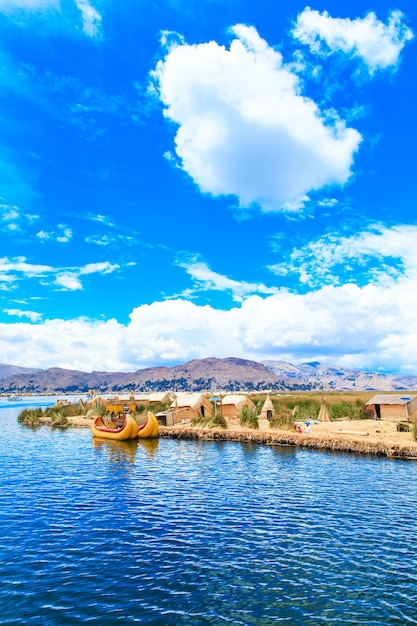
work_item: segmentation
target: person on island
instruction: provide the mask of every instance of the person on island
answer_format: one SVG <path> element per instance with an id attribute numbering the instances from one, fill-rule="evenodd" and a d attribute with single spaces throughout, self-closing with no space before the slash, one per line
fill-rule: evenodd
<path id="1" fill-rule="evenodd" d="M 297 424 L 295 429 L 297 433 L 298 433 L 302 434 L 303 432 L 301 426 Z"/>

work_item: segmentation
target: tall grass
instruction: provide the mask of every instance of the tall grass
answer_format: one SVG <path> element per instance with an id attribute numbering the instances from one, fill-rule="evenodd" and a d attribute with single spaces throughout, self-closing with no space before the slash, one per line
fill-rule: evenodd
<path id="1" fill-rule="evenodd" d="M 50 426 L 53 428 L 59 428 L 64 429 L 69 426 L 68 417 L 60 410 L 62 407 L 59 409 L 54 410 L 49 413 L 50 421 Z"/>
<path id="2" fill-rule="evenodd" d="M 239 419 L 240 426 L 248 428 L 259 429 L 259 421 L 255 411 L 251 410 L 248 406 L 243 406 L 240 414 Z"/>
<path id="3" fill-rule="evenodd" d="M 285 430 L 294 428 L 294 418 L 292 412 L 283 412 L 285 413 L 276 414 L 270 421 L 270 428 L 281 429 Z"/>
<path id="4" fill-rule="evenodd" d="M 283 416 L 291 415 L 292 422 L 297 421 L 304 421 L 307 419 L 316 419 L 320 410 L 320 401 L 316 399 L 295 397 L 293 398 L 288 398 L 272 399 L 276 413 L 277 421 L 283 423 L 287 419 Z M 277 418 L 281 416 L 280 420 Z"/>
<path id="5" fill-rule="evenodd" d="M 72 417 L 82 415 L 86 415 L 87 409 L 84 403 L 75 403 L 77 404 L 72 404 L 49 407 L 45 410 L 45 416 L 51 417 L 53 413 L 58 412 L 65 417 Z M 94 408 L 97 415 L 98 410 L 98 407 Z"/>
<path id="6" fill-rule="evenodd" d="M 18 418 L 18 422 L 26 426 L 35 427 L 39 426 L 41 423 L 41 418 L 43 415 L 43 410 L 40 408 L 33 409 L 29 409 L 25 408 L 19 413 Z"/>
<path id="7" fill-rule="evenodd" d="M 304 421 L 307 419 L 317 419 L 321 406 L 321 399 L 323 394 L 300 394 L 295 393 L 282 396 L 270 396 L 275 409 L 277 426 L 281 423 L 281 428 L 285 422 L 285 414 L 290 413 L 295 421 Z M 325 394 L 327 410 L 332 419 L 349 419 L 353 420 L 366 418 L 364 407 L 365 403 L 369 398 L 369 394 L 353 394 L 342 393 L 338 394 Z M 256 403 L 261 403 L 263 399 L 255 397 L 251 399 Z"/>
<path id="8" fill-rule="evenodd" d="M 343 401 L 337 402 L 327 406 L 330 415 L 332 419 L 349 419 L 354 420 L 365 419 L 366 417 L 364 405 L 359 399 L 353 402 Z"/>
<path id="9" fill-rule="evenodd" d="M 204 417 L 200 416 L 192 419 L 190 423 L 192 426 L 204 428 L 222 428 L 227 429 L 227 423 L 224 417 L 218 412 L 210 416 Z"/>

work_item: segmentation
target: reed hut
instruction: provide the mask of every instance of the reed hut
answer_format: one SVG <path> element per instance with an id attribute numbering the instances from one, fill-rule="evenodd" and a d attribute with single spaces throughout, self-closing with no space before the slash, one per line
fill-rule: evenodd
<path id="1" fill-rule="evenodd" d="M 256 408 L 253 402 L 247 396 L 243 395 L 234 394 L 230 394 L 223 397 L 221 401 L 221 406 L 222 416 L 227 419 L 232 419 L 239 418 L 242 410 L 244 406 L 248 407 L 250 411 L 255 412 Z"/>
<path id="2" fill-rule="evenodd" d="M 269 393 L 268 393 L 263 406 L 261 410 L 260 417 L 260 419 L 266 419 L 269 421 L 275 417 L 275 409 Z"/>
<path id="3" fill-rule="evenodd" d="M 322 397 L 321 400 L 321 405 L 319 413 L 317 419 L 317 421 L 328 422 L 332 421 L 329 413 L 327 409 L 326 401 L 324 397 Z"/>
<path id="4" fill-rule="evenodd" d="M 213 406 L 207 398 L 203 394 L 195 393 L 179 392 L 170 406 L 170 410 L 173 414 L 173 420 L 175 424 L 184 421 L 191 421 L 192 419 L 203 418 L 211 416 L 213 412 Z"/>
<path id="5" fill-rule="evenodd" d="M 365 412 L 368 419 L 374 419 L 395 422 L 413 422 L 417 417 L 417 396 L 405 394 L 377 394 L 370 399 L 365 405 Z"/>

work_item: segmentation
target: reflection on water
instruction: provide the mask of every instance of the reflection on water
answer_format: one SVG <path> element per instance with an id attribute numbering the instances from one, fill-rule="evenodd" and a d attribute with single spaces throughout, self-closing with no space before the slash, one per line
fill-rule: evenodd
<path id="1" fill-rule="evenodd" d="M 142 449 L 146 451 L 147 455 L 150 456 L 154 455 L 158 450 L 159 443 L 159 439 L 157 437 L 153 437 L 153 438 L 146 439 L 142 439 L 138 440 L 138 445 L 142 447 Z"/>
<path id="2" fill-rule="evenodd" d="M 159 443 L 158 438 L 127 440 L 118 441 L 93 437 L 92 440 L 92 447 L 97 451 L 105 452 L 107 455 L 110 462 L 127 462 L 134 463 L 136 458 L 138 447 L 139 447 L 146 452 L 147 456 L 151 456 L 157 452 Z"/>
<path id="3" fill-rule="evenodd" d="M 242 625 L 269 626 L 282 622 L 293 626 L 325 626 L 335 624 L 374 626 L 417 624 L 417 558 L 415 524 L 417 513 L 417 464 L 314 452 L 285 447 L 221 442 L 162 440 L 116 441 L 92 438 L 88 429 L 76 429 L 60 432 L 47 428 L 23 429 L 17 422 L 17 409 L 2 410 L 0 494 L 0 589 L 1 623 L 16 626 L 52 626 L 90 623 L 111 626 L 137 623 L 158 626 Z"/>
<path id="4" fill-rule="evenodd" d="M 94 450 L 105 453 L 109 461 L 113 463 L 118 463 L 125 462 L 134 463 L 136 458 L 137 444 L 136 440 L 119 441 L 92 437 L 92 446 Z"/>

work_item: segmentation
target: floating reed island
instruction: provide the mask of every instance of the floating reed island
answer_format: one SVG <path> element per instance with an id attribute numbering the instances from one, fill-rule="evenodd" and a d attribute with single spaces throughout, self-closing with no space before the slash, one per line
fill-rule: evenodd
<path id="1" fill-rule="evenodd" d="M 376 422 L 372 420 L 350 421 L 346 420 L 327 424 L 313 423 L 309 433 L 300 433 L 283 430 L 272 430 L 267 427 L 256 429 L 241 428 L 232 425 L 228 428 L 208 428 L 194 427 L 187 425 L 179 425 L 168 427 L 160 426 L 159 437 L 181 439 L 208 441 L 225 441 L 271 445 L 293 446 L 298 448 L 316 450 L 371 455 L 382 457 L 417 460 L 417 445 L 410 432 L 398 432 L 395 424 Z"/>
<path id="2" fill-rule="evenodd" d="M 371 455 L 382 457 L 417 460 L 417 444 L 411 432 L 402 432 L 397 430 L 397 424 L 372 420 L 340 420 L 329 423 L 312 422 L 310 433 L 298 433 L 290 429 L 272 429 L 269 424 L 261 420 L 258 428 L 245 428 L 236 423 L 229 423 L 227 428 L 193 426 L 189 424 L 179 424 L 172 426 L 159 426 L 159 438 L 169 438 L 187 440 L 214 441 L 224 441 L 270 445 L 292 446 L 304 449 Z M 92 419 L 85 416 L 73 416 L 68 418 L 70 426 L 91 428 Z"/>
<path id="3" fill-rule="evenodd" d="M 286 395 L 278 398 L 262 397 L 249 399 L 242 395 L 223 396 L 220 407 L 200 394 L 185 394 L 178 394 L 173 403 L 155 405 L 152 409 L 159 422 L 159 437 L 207 441 L 228 441 L 294 447 L 307 449 L 371 455 L 382 457 L 417 460 L 417 408 L 410 417 L 404 407 L 404 403 L 392 405 L 393 398 L 386 396 L 384 410 L 388 418 L 383 420 L 382 409 L 378 420 L 369 409 L 369 393 L 364 397 L 336 395 L 330 397 L 329 411 L 324 397 L 318 398 L 306 394 Z M 90 427 L 98 413 L 109 410 L 108 401 L 98 399 L 90 403 L 81 402 L 72 404 L 60 402 L 44 411 L 40 409 L 23 409 L 17 420 L 31 427 L 47 423 L 52 427 Z M 147 405 L 133 402 L 128 406 L 139 427 L 146 418 Z M 417 402 L 417 394 L 400 400 L 410 401 L 407 406 Z M 202 402 L 196 407 L 190 405 L 190 399 L 197 400 Z M 183 406 L 182 396 L 186 396 L 187 404 Z"/>

